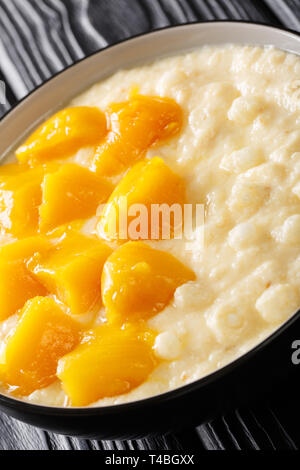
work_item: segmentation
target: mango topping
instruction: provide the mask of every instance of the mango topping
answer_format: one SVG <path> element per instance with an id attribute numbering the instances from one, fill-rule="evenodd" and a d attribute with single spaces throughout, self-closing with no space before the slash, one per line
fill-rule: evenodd
<path id="1" fill-rule="evenodd" d="M 0 168 L 0 234 L 5 239 L 14 237 L 15 241 L 0 247 L 0 323 L 16 313 L 16 324 L 1 343 L 0 354 L 0 380 L 15 395 L 26 396 L 59 380 L 73 406 L 85 406 L 104 398 L 127 393 L 142 384 L 157 365 L 153 347 L 156 334 L 146 327 L 146 320 L 162 310 L 171 300 L 177 287 L 195 279 L 195 274 L 173 256 L 136 240 L 169 238 L 174 236 L 177 226 L 182 227 L 182 208 L 186 201 L 184 180 L 167 166 L 161 158 L 145 159 L 148 150 L 177 135 L 183 126 L 183 114 L 179 105 L 172 99 L 139 95 L 135 90 L 126 102 L 110 104 L 105 114 L 95 107 L 82 106 L 64 109 L 53 116 L 38 128 L 16 152 L 19 163 L 6 165 Z M 74 162 L 74 156 L 82 147 L 92 147 L 96 149 L 89 169 Z M 97 237 L 81 233 L 82 226 L 88 230 L 92 221 L 87 220 L 98 214 Z M 83 332 L 83 323 L 87 319 L 92 322 L 92 330 Z M 102 302 L 105 309 L 106 321 L 98 316 Z M 119 246 L 115 251 L 106 242 Z M 162 211 L 162 205 L 167 212 L 166 219 Z M 101 214 L 99 206 L 106 203 Z"/>
<path id="2" fill-rule="evenodd" d="M 9 337 L 3 353 L 0 359 L 1 365 L 1 377 L 4 383 L 20 395 L 26 396 L 38 389 L 44 388 L 57 380 L 56 373 L 58 360 L 73 349 L 80 342 L 80 328 L 78 323 L 65 313 L 52 298 L 44 297 L 36 297 L 27 302 L 21 312 L 15 329 Z"/>
<path id="3" fill-rule="evenodd" d="M 161 142 L 178 134 L 182 126 L 183 117 L 181 108 L 174 100 L 167 98 L 145 96 L 134 94 L 128 101 L 121 103 L 116 103 L 111 105 L 107 112 L 110 123 L 110 131 L 105 141 L 100 144 L 95 153 L 92 165 L 92 169 L 100 174 L 107 176 L 117 175 L 123 172 L 139 159 L 145 156 L 146 151 L 152 146 Z"/>
<path id="4" fill-rule="evenodd" d="M 97 306 L 101 300 L 101 275 L 103 266 L 107 258 L 112 252 L 110 247 L 96 239 L 71 231 L 67 231 L 56 243 L 55 247 L 47 253 L 37 255 L 28 263 L 28 267 L 32 273 L 40 283 L 44 285 L 47 290 L 55 295 L 70 308 L 72 314 L 77 315 L 86 313 Z"/>
<path id="5" fill-rule="evenodd" d="M 28 270 L 26 266 L 27 261 L 38 252 L 43 252 L 48 250 L 50 245 L 49 242 L 39 237 L 33 237 L 8 244 L 0 248 L 0 321 L 4 320 L 18 311 L 25 303 L 29 299 L 36 296 L 46 295 L 46 289 Z"/>
<path id="6" fill-rule="evenodd" d="M 42 200 L 42 195 L 41 184 L 43 180 L 45 172 L 49 170 L 46 167 L 40 166 L 32 170 L 24 165 L 8 165 L 9 169 L 0 174 L 0 227 L 2 232 L 11 234 L 19 238 L 31 235 L 36 231 L 37 233 L 39 216 L 38 208 Z"/>
<path id="7" fill-rule="evenodd" d="M 99 109 L 95 107 L 82 106 L 78 107 L 67 108 L 57 113 L 39 127 L 16 152 L 17 159 L 23 163 L 28 163 L 32 166 L 39 162 L 44 162 L 49 160 L 66 158 L 78 151 L 81 147 L 97 145 L 105 135 L 107 131 L 106 117 Z"/>
<path id="8" fill-rule="evenodd" d="M 182 215 L 182 208 L 185 202 L 185 186 L 182 178 L 174 173 L 164 162 L 161 158 L 156 157 L 150 160 L 144 160 L 138 163 L 124 176 L 111 195 L 100 217 L 97 229 L 99 237 L 109 241 L 123 243 L 127 240 L 171 238 L 174 231 L 174 225 L 177 226 L 175 218 L 170 210 L 175 203 Z M 139 212 L 133 214 L 131 211 L 135 204 L 144 205 L 140 214 L 143 219 L 137 230 L 133 222 Z M 154 212 L 153 205 L 160 206 L 164 204 L 166 220 L 156 211 L 157 218 L 151 216 Z M 126 228 L 123 222 L 126 218 Z M 179 222 L 182 223 L 182 216 Z"/>
<path id="9" fill-rule="evenodd" d="M 98 205 L 107 200 L 112 191 L 112 186 L 102 177 L 81 166 L 69 163 L 62 166 L 57 172 L 46 175 L 42 186 L 43 190 L 42 203 L 39 209 L 40 219 L 40 227 L 42 231 L 48 231 L 58 226 L 77 219 L 84 219 L 95 215 Z"/>
<path id="10" fill-rule="evenodd" d="M 47 291 L 43 285 L 37 280 L 32 275 L 26 268 L 26 266 L 21 262 L 7 262 L 0 259 L 0 299 L 1 303 L 0 312 L 0 321 L 2 321 L 14 314 L 21 308 L 28 299 L 40 295 L 45 295 Z"/>
<path id="11" fill-rule="evenodd" d="M 51 244 L 50 240 L 42 236 L 32 236 L 0 246 L 0 259 L 8 261 L 17 261 L 21 260 L 25 263 L 33 257 L 35 253 L 40 252 L 45 252 L 51 249 Z"/>
<path id="12" fill-rule="evenodd" d="M 195 279 L 195 274 L 169 253 L 154 249 L 142 242 L 128 242 L 113 252 L 105 263 L 102 276 L 102 295 L 103 303 L 106 308 L 108 321 L 112 324 L 145 319 L 159 312 L 170 302 L 177 287 L 187 282 Z"/>
<path id="13" fill-rule="evenodd" d="M 14 177 L 21 173 L 25 173 L 24 172 L 29 170 L 31 168 L 26 164 L 14 163 L 10 163 L 8 164 L 4 164 L 0 166 L 0 188 L 2 185 L 7 179 L 8 178 L 13 176 Z"/>
<path id="14" fill-rule="evenodd" d="M 123 394 L 138 386 L 145 381 L 156 365 L 156 361 L 153 352 L 154 334 L 150 331 L 140 329 L 132 325 L 128 325 L 123 329 L 115 328 L 105 325 L 97 328 L 91 332 L 88 338 L 74 350 L 59 361 L 58 370 L 58 376 L 62 382 L 63 389 L 69 397 L 73 406 L 84 406 L 103 398 Z"/>

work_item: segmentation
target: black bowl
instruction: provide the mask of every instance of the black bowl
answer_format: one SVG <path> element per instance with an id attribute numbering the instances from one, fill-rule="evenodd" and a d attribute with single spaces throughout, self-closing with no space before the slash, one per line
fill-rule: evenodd
<path id="1" fill-rule="evenodd" d="M 81 408 L 56 408 L 31 404 L 0 394 L 0 409 L 19 420 L 54 432 L 86 438 L 113 439 L 127 439 L 140 438 L 152 434 L 167 432 L 188 425 L 198 425 L 231 408 L 251 401 L 273 390 L 285 379 L 297 373 L 297 366 L 293 364 L 292 355 L 294 351 L 292 344 L 299 338 L 300 310 L 278 330 L 257 346 L 230 364 L 203 378 L 181 388 L 150 398 L 126 404 L 112 406 Z M 161 56 L 177 53 L 206 44 L 221 44 L 230 43 L 260 45 L 272 44 L 277 47 L 300 54 L 300 35 L 293 32 L 263 25 L 244 22 L 219 22 L 196 23 L 168 28 L 130 39 L 96 53 L 63 71 L 33 92 L 3 118 L 0 123 L 0 154 L 4 155 L 49 113 L 53 113 L 53 102 L 60 106 L 93 83 L 121 68 L 152 60 L 158 56 L 155 51 L 160 50 Z"/>

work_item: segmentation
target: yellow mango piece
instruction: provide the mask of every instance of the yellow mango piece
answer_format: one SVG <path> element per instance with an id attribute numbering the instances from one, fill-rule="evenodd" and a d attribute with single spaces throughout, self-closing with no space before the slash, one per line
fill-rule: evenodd
<path id="1" fill-rule="evenodd" d="M 5 165 L 0 173 L 0 228 L 2 232 L 9 233 L 19 238 L 26 237 L 38 231 L 39 213 L 39 206 L 42 201 L 42 191 L 41 186 L 45 173 L 53 171 L 57 167 L 54 165 L 42 166 L 32 169 L 24 165 L 9 165 Z"/>
<path id="2" fill-rule="evenodd" d="M 23 163 L 29 163 L 32 167 L 38 162 L 65 158 L 73 154 L 83 147 L 97 145 L 105 135 L 107 131 L 106 117 L 99 109 L 95 107 L 82 106 L 78 107 L 67 108 L 57 113 L 39 127 L 17 151 L 16 155 L 19 161 Z"/>
<path id="3" fill-rule="evenodd" d="M 47 231 L 73 220 L 88 218 L 96 214 L 97 207 L 107 200 L 112 191 L 112 185 L 100 176 L 81 166 L 69 163 L 62 166 L 57 172 L 46 175 L 42 186 L 43 190 L 42 203 L 39 209 L 40 219 L 40 230 Z"/>
<path id="4" fill-rule="evenodd" d="M 103 303 L 106 308 L 107 318 L 110 323 L 130 321 L 145 319 L 161 311 L 170 302 L 177 287 L 196 278 L 194 273 L 169 253 L 154 249 L 142 242 L 128 242 L 113 252 L 104 265 L 102 277 L 102 297 Z"/>
<path id="5" fill-rule="evenodd" d="M 14 314 L 21 308 L 28 299 L 41 295 L 46 295 L 47 292 L 45 288 L 26 268 L 25 264 L 20 261 L 16 261 L 8 262 L 5 260 L 0 259 L 0 300 L 1 304 L 0 309 L 0 321 L 2 321 Z"/>
<path id="6" fill-rule="evenodd" d="M 63 389 L 70 399 L 73 406 L 86 406 L 102 398 L 120 395 L 128 392 L 145 381 L 156 365 L 156 361 L 153 352 L 154 335 L 151 331 L 139 330 L 136 326 L 128 325 L 123 329 L 117 329 L 104 325 L 90 332 L 88 339 L 59 361 L 57 374 L 62 382 Z"/>
<path id="7" fill-rule="evenodd" d="M 27 302 L 21 312 L 15 329 L 8 339 L 1 359 L 2 371 L 6 385 L 13 388 L 15 394 L 26 396 L 36 390 L 46 387 L 57 380 L 56 373 L 58 360 L 75 348 L 80 341 L 80 325 L 61 309 L 54 299 L 46 297 L 36 297 Z"/>
<path id="8" fill-rule="evenodd" d="M 31 168 L 26 164 L 15 163 L 11 163 L 9 164 L 2 164 L 0 167 L 0 186 L 10 177 L 14 177 L 21 173 L 25 173 L 24 172 L 29 170 Z"/>
<path id="9" fill-rule="evenodd" d="M 38 252 L 46 252 L 50 247 L 50 243 L 46 240 L 39 237 L 33 237 L 4 245 L 0 249 L 0 322 L 14 314 L 22 307 L 28 299 L 41 295 L 46 295 L 47 292 L 45 288 L 28 270 L 26 266 L 27 261 Z"/>
<path id="10" fill-rule="evenodd" d="M 40 254 L 34 257 L 28 264 L 29 269 L 42 284 L 46 287 L 48 291 L 54 294 L 70 308 L 72 314 L 76 315 L 83 314 L 97 307 L 101 301 L 101 276 L 104 263 L 113 250 L 110 247 L 96 239 L 91 238 L 76 232 L 69 231 L 57 241 L 54 249 L 44 254 Z"/>
<path id="11" fill-rule="evenodd" d="M 113 241 L 122 243 L 128 240 L 169 238 L 173 236 L 175 219 L 168 211 L 173 204 L 179 205 L 179 209 L 182 217 L 182 209 L 185 202 L 185 186 L 182 178 L 174 173 L 164 162 L 161 158 L 156 157 L 150 160 L 144 160 L 138 163 L 124 176 L 111 195 L 100 217 L 97 229 L 99 237 L 109 241 Z M 158 215 L 158 218 L 151 218 L 151 213 L 154 204 L 159 205 L 167 205 L 166 220 Z M 130 208 L 136 204 L 143 204 L 143 211 L 147 213 L 141 212 L 144 221 L 139 225 L 134 222 L 138 215 L 137 214 L 131 215 Z M 124 224 L 123 220 L 127 220 L 127 228 Z"/>
<path id="12" fill-rule="evenodd" d="M 110 131 L 105 141 L 99 145 L 95 153 L 92 165 L 92 169 L 105 176 L 111 176 L 120 174 L 145 155 L 146 151 L 152 146 L 161 142 L 178 134 L 182 127 L 183 115 L 182 110 L 178 104 L 173 100 L 168 98 L 155 97 L 133 94 L 127 102 L 111 104 L 107 111 L 108 119 L 110 122 Z"/>
<path id="13" fill-rule="evenodd" d="M 52 245 L 50 241 L 44 237 L 40 236 L 34 236 L 26 238 L 20 240 L 9 243 L 0 247 L 0 258 L 9 261 L 16 261 L 20 260 L 26 263 L 29 259 L 33 257 L 35 253 L 40 252 L 45 252 L 51 249 Z"/>

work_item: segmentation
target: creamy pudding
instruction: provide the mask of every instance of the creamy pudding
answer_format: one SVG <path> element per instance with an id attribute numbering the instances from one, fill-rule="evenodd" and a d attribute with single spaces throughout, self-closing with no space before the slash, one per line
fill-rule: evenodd
<path id="1" fill-rule="evenodd" d="M 4 392 L 34 403 L 59 406 L 110 405 L 141 399 L 179 387 L 205 376 L 242 355 L 273 332 L 300 308 L 300 58 L 271 47 L 229 46 L 207 47 L 180 56 L 167 58 L 139 68 L 121 71 L 83 93 L 71 102 L 64 112 L 35 133 L 17 152 L 18 164 L 7 171 L 5 164 L 0 172 L 1 214 L 0 278 L 24 280 L 12 303 L 15 283 L 2 284 L 0 296 L 7 311 L 0 316 L 0 376 Z M 112 209 L 121 196 L 127 196 L 134 204 L 202 204 L 204 209 L 203 242 L 173 237 L 173 226 L 170 237 L 136 241 L 126 232 L 123 241 L 108 227 Z M 24 341 L 36 326 L 41 333 L 30 353 Z M 45 346 L 55 335 L 58 344 L 50 347 L 53 363 L 46 362 Z M 41 358 L 42 370 L 32 363 L 31 353 Z M 18 359 L 28 354 L 27 371 Z M 10 194 L 18 210 L 10 212 Z M 48 330 L 41 324 L 41 314 L 47 319 Z M 95 382 L 94 375 L 100 376 L 103 370 L 103 379 Z M 62 133 L 54 135 L 59 125 Z M 79 390 L 83 381 L 87 389 Z M 134 367 L 137 356 L 141 361 Z"/>

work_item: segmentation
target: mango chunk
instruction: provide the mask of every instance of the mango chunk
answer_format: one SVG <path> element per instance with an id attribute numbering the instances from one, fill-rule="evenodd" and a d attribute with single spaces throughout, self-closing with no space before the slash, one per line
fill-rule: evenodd
<path id="1" fill-rule="evenodd" d="M 124 176 L 111 195 L 101 215 L 97 228 L 98 236 L 108 241 L 114 241 L 119 243 L 123 243 L 127 240 L 172 238 L 174 230 L 174 226 L 177 227 L 178 222 L 174 215 L 170 210 L 175 203 L 180 212 L 180 219 L 179 221 L 180 227 L 182 222 L 182 209 L 185 202 L 185 186 L 182 178 L 174 173 L 164 162 L 161 158 L 156 157 L 150 160 L 144 160 L 138 163 Z M 164 213 L 165 217 L 161 217 L 158 211 L 156 213 L 157 217 L 151 217 L 154 212 L 153 205 L 160 205 L 164 204 Z M 133 213 L 131 211 L 136 204 L 143 205 L 141 212 Z M 141 215 L 141 222 L 136 225 L 135 220 Z M 124 220 L 127 221 L 125 226 Z"/>
<path id="2" fill-rule="evenodd" d="M 26 164 L 14 163 L 10 163 L 8 164 L 2 164 L 0 167 L 0 187 L 7 179 L 7 178 L 16 176 L 29 170 L 31 168 Z"/>
<path id="3" fill-rule="evenodd" d="M 45 287 L 49 292 L 54 294 L 64 303 L 70 308 L 72 314 L 77 315 L 86 313 L 99 306 L 101 302 L 101 275 L 104 264 L 107 258 L 111 254 L 112 249 L 100 241 L 75 232 L 69 231 L 58 240 L 53 250 L 43 254 L 39 254 L 32 258 L 28 265 L 29 269 L 34 275 Z"/>
<path id="4" fill-rule="evenodd" d="M 104 325 L 90 332 L 90 337 L 68 355 L 60 359 L 57 372 L 64 390 L 70 399 L 73 406 L 86 406 L 102 398 L 120 395 L 128 392 L 145 381 L 156 365 L 156 361 L 153 352 L 154 335 L 151 331 L 139 330 L 136 326 L 128 325 L 123 329 L 117 329 Z"/>
<path id="5" fill-rule="evenodd" d="M 112 185 L 103 178 L 95 174 L 89 170 L 78 165 L 69 163 L 64 165 L 56 172 L 45 176 L 42 188 L 43 190 L 42 203 L 39 209 L 40 219 L 40 230 L 47 231 L 73 220 L 87 218 L 95 215 L 98 205 L 107 200 L 112 191 Z"/>
<path id="6" fill-rule="evenodd" d="M 69 157 L 83 147 L 97 145 L 105 135 L 107 131 L 106 117 L 99 109 L 95 107 L 82 106 L 78 107 L 67 108 L 57 113 L 39 127 L 17 151 L 16 155 L 19 161 L 23 163 L 28 163 L 33 167 L 39 162 Z"/>
<path id="7" fill-rule="evenodd" d="M 27 300 L 36 296 L 45 295 L 47 292 L 45 288 L 28 270 L 25 263 L 37 252 L 43 252 L 49 249 L 50 245 L 48 241 L 44 240 L 40 237 L 33 237 L 4 245 L 0 249 L 0 322 L 14 314 L 24 305 Z"/>
<path id="8" fill-rule="evenodd" d="M 144 156 L 146 152 L 150 147 L 178 134 L 182 126 L 183 116 L 182 109 L 174 100 L 167 98 L 144 96 L 135 94 L 127 102 L 112 104 L 107 111 L 108 119 L 110 122 L 110 131 L 106 139 L 96 150 L 92 164 L 92 169 L 103 175 L 110 176 L 117 175 L 128 169 L 131 165 Z"/>
<path id="9" fill-rule="evenodd" d="M 54 299 L 46 297 L 36 297 L 27 302 L 20 314 L 16 328 L 8 340 L 1 359 L 2 371 L 6 385 L 13 388 L 14 392 L 25 397 L 34 391 L 45 387 L 57 380 L 56 373 L 58 360 L 75 348 L 80 341 L 80 325 L 68 315 L 62 311 Z"/>
<path id="10" fill-rule="evenodd" d="M 22 261 L 25 263 L 31 258 L 38 252 L 45 252 L 51 249 L 52 245 L 50 241 L 44 237 L 40 236 L 34 236 L 26 238 L 20 240 L 9 243 L 0 247 L 0 258 L 9 261 Z"/>
<path id="11" fill-rule="evenodd" d="M 142 242 L 128 242 L 113 252 L 104 265 L 102 277 L 102 298 L 106 311 L 109 323 L 122 323 L 126 321 L 134 321 L 147 318 L 159 312 L 170 302 L 177 287 L 196 278 L 194 273 L 169 253 L 154 249 Z"/>
<path id="12" fill-rule="evenodd" d="M 2 321 L 14 314 L 21 308 L 22 308 L 26 301 L 36 296 L 41 296 L 46 295 L 46 290 L 44 286 L 27 270 L 23 262 L 19 261 L 11 262 L 4 261 L 0 258 L 0 300 L 1 304 L 0 311 L 0 321 Z"/>
<path id="13" fill-rule="evenodd" d="M 9 233 L 19 238 L 26 237 L 38 231 L 39 213 L 39 206 L 42 201 L 42 192 L 41 185 L 45 174 L 54 170 L 57 167 L 53 165 L 41 166 L 31 169 L 24 165 L 9 165 L 5 165 L 0 173 L 0 229 L 5 233 Z"/>
<path id="14" fill-rule="evenodd" d="M 0 186 L 0 225 L 3 232 L 12 234 L 18 237 L 26 236 L 34 232 L 38 226 L 38 207 L 41 202 L 41 188 L 42 174 L 33 174 L 31 180 L 27 177 L 28 175 L 21 174 L 21 175 L 9 179 Z"/>

